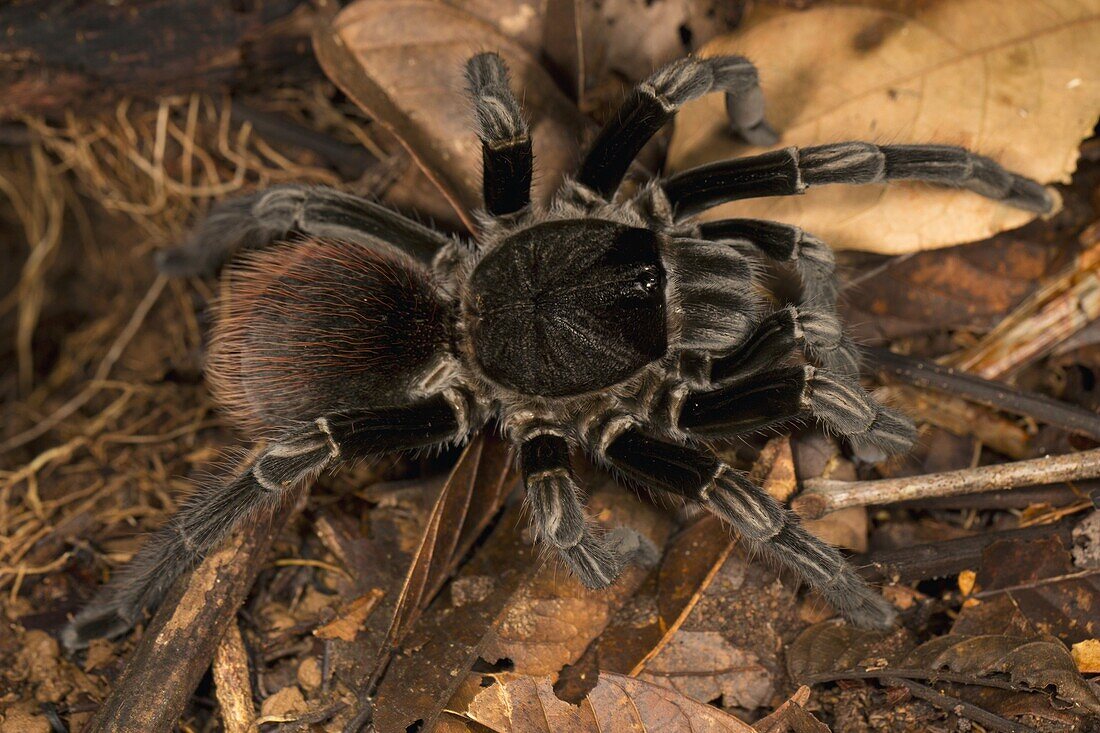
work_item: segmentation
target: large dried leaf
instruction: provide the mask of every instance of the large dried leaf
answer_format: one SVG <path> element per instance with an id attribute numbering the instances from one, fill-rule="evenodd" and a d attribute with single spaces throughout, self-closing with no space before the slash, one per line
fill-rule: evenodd
<path id="1" fill-rule="evenodd" d="M 631 563 L 611 587 L 597 591 L 586 589 L 552 553 L 535 574 L 511 600 L 495 631 L 485 643 L 481 656 L 491 663 L 506 658 L 511 660 L 515 673 L 537 676 L 546 675 L 556 676 L 563 666 L 576 661 L 590 644 L 606 627 L 613 613 L 635 592 L 649 574 L 650 570 Z M 663 548 L 672 529 L 672 521 L 666 513 L 612 483 L 590 494 L 587 509 L 593 517 L 608 527 L 625 526 L 638 531 L 658 548 Z"/>
<path id="2" fill-rule="evenodd" d="M 497 683 L 478 694 L 463 713 L 465 717 L 499 733 L 600 733 L 608 731 L 632 731 L 636 733 L 676 733 L 682 731 L 696 733 L 755 733 L 753 729 L 738 719 L 709 705 L 686 697 L 671 690 L 617 674 L 601 673 L 595 687 L 578 707 L 556 698 L 550 679 L 502 675 Z"/>
<path id="3" fill-rule="evenodd" d="M 723 707 L 738 707 L 752 710 L 767 705 L 774 692 L 773 675 L 753 652 L 735 647 L 717 631 L 691 631 L 679 630 L 662 648 L 659 653 L 649 660 L 638 675 L 639 679 L 672 689 L 686 696 L 707 701 L 721 698 Z"/>
<path id="4" fill-rule="evenodd" d="M 1100 713 L 1100 700 L 1081 677 L 1067 648 L 1056 639 L 1044 635 L 1020 636 L 993 634 L 975 636 L 954 634 L 938 637 L 913 649 L 911 637 L 901 629 L 891 632 L 867 631 L 834 622 L 823 622 L 807 628 L 787 649 L 788 671 L 795 682 L 807 684 L 827 680 L 874 677 L 879 678 L 948 679 L 954 682 L 979 686 L 1004 686 L 995 676 L 1004 674 L 1016 690 L 1042 691 L 1052 686 L 1059 697 L 1077 705 L 1079 710 Z"/>
<path id="5" fill-rule="evenodd" d="M 523 539 L 521 511 L 518 504 L 507 509 L 485 542 L 462 567 L 447 593 L 440 594 L 410 628 L 379 685 L 374 704 L 374 723 L 378 733 L 402 733 L 418 723 L 429 731 L 478 657 L 480 649 L 495 622 L 536 563 L 535 550 Z"/>
<path id="6" fill-rule="evenodd" d="M 516 15 L 495 17 L 502 27 L 441 0 L 358 0 L 342 10 L 328 28 L 318 30 L 314 36 L 315 51 L 325 72 L 347 95 L 398 138 L 471 229 L 474 224 L 469 212 L 481 207 L 481 148 L 472 128 L 472 110 L 464 92 L 465 61 L 477 53 L 490 50 L 500 53 L 510 66 L 514 86 L 530 124 L 539 174 L 535 179 L 535 198 L 544 196 L 560 179 L 560 174 L 574 164 L 584 122 L 573 104 L 563 95 L 529 50 L 505 34 L 527 32 L 526 18 L 536 10 L 531 6 L 519 3 Z"/>
<path id="7" fill-rule="evenodd" d="M 849 270 L 849 279 L 859 284 L 847 291 L 843 304 L 845 321 L 851 325 L 853 336 L 859 339 L 881 341 L 963 327 L 975 330 L 986 330 L 993 327 L 1012 309 L 1070 261 L 1073 251 L 1062 242 L 1052 242 L 1050 237 L 1039 237 L 1028 228 L 1018 233 L 1009 233 L 972 245 L 921 253 L 883 263 L 876 261 L 857 270 Z"/>
<path id="8" fill-rule="evenodd" d="M 405 580 L 387 637 L 387 647 L 398 643 L 424 607 L 429 603 L 500 507 L 508 492 L 514 485 L 515 474 L 507 445 L 491 434 L 481 433 L 467 446 L 438 495 L 430 513 L 424 533 Z"/>
<path id="9" fill-rule="evenodd" d="M 954 629 L 957 634 L 962 629 L 973 630 L 975 625 L 969 617 L 982 617 L 982 607 L 1005 597 L 1015 613 L 1033 628 L 1047 635 L 1055 636 L 1068 645 L 1100 636 L 1100 568 L 1075 567 L 1071 555 L 1058 536 L 1030 541 L 1001 541 L 993 543 L 983 551 L 973 596 L 977 604 L 963 609 Z"/>
<path id="10" fill-rule="evenodd" d="M 714 40 L 702 54 L 744 53 L 760 66 L 770 119 L 783 136 L 778 146 L 809 145 L 857 139 L 881 143 L 938 143 L 966 146 L 1042 182 L 1066 181 L 1076 165 L 1078 144 L 1093 129 L 1100 107 L 1100 0 L 960 0 L 906 4 L 910 14 L 867 7 L 829 6 L 775 16 L 739 33 Z M 799 224 L 837 247 L 897 254 L 981 239 L 1027 222 L 1033 215 L 982 199 L 971 192 L 937 189 L 926 185 L 897 183 L 886 186 L 827 186 L 803 196 L 739 202 L 710 211 L 707 217 L 754 216 Z M 667 165 L 674 170 L 757 151 L 738 146 L 728 135 L 724 100 L 713 94 L 686 107 L 679 115 Z"/>
<path id="11" fill-rule="evenodd" d="M 1013 683 L 1040 691 L 1052 686 L 1060 698 L 1072 702 L 1095 714 L 1100 714 L 1100 699 L 1081 677 L 1068 649 L 1055 639 L 1049 637 L 1025 638 L 998 635 L 965 637 L 952 634 L 934 639 L 915 649 L 901 664 L 910 667 L 937 670 L 947 669 L 954 672 L 984 677 L 996 673 L 1006 674 Z"/>

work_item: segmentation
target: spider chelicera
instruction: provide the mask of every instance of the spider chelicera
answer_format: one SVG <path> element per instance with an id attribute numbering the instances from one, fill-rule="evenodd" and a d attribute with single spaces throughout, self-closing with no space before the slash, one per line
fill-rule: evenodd
<path id="1" fill-rule="evenodd" d="M 599 134 L 574 178 L 567 179 L 545 207 L 530 200 L 533 147 L 501 57 L 483 53 L 469 60 L 466 73 L 483 151 L 484 216 L 476 238 L 451 238 L 368 201 L 327 188 L 280 186 L 218 207 L 187 246 L 167 253 L 161 267 L 175 274 L 212 272 L 238 254 L 215 327 L 208 373 L 219 401 L 268 446 L 234 478 L 201 487 L 65 631 L 66 644 L 76 649 L 97 636 L 122 634 L 235 525 L 283 500 L 320 471 L 345 461 L 463 442 L 493 418 L 518 450 L 534 529 L 588 588 L 612 584 L 627 561 L 653 561 L 655 550 L 628 527 L 604 532 L 587 517 L 569 458 L 580 450 L 628 483 L 699 504 L 726 520 L 753 550 L 792 570 L 854 624 L 881 627 L 893 622 L 894 608 L 861 580 L 836 550 L 807 532 L 790 511 L 716 456 L 707 443 L 810 417 L 862 450 L 884 455 L 906 452 L 915 435 L 911 421 L 877 402 L 859 385 L 856 354 L 836 318 L 837 283 L 831 250 L 811 234 L 786 224 L 741 218 L 699 223 L 692 217 L 712 205 L 743 198 L 799 194 L 814 185 L 911 179 L 958 187 L 1037 213 L 1053 209 L 1047 189 L 961 148 L 938 145 L 884 145 L 855 142 L 792 148 L 707 165 L 643 184 L 633 195 L 615 195 L 637 152 L 685 103 L 709 92 L 725 92 L 733 131 L 751 143 L 773 143 L 755 67 L 742 57 L 686 58 L 661 68 L 635 89 Z M 788 307 L 770 308 L 759 275 L 761 258 L 791 263 L 802 280 L 802 298 Z"/>

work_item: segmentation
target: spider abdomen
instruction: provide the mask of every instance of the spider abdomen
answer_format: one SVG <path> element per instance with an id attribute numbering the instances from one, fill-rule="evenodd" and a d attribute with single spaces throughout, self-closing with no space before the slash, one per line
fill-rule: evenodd
<path id="1" fill-rule="evenodd" d="M 569 219 L 542 223 L 511 234 L 477 264 L 462 304 L 470 351 L 480 370 L 494 382 L 524 394 L 557 397 L 593 392 L 619 383 L 666 354 L 668 347 L 665 298 L 665 277 L 656 234 L 648 230 L 597 219 Z"/>
<path id="2" fill-rule="evenodd" d="M 450 340 L 449 311 L 423 269 L 410 260 L 355 244 L 332 240 L 314 239 L 280 246 L 249 258 L 231 272 L 226 298 L 219 309 L 208 371 L 217 398 L 243 423 L 252 427 L 283 426 L 350 409 L 406 403 L 417 382 L 444 356 Z"/>

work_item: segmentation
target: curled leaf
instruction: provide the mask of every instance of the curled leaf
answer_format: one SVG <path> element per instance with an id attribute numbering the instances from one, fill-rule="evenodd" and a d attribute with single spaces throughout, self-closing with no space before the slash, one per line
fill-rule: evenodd
<path id="1" fill-rule="evenodd" d="M 779 147 L 859 140 L 881 143 L 937 143 L 963 146 L 993 158 L 1009 168 L 1043 182 L 1066 181 L 1075 168 L 1079 142 L 1091 132 L 1100 111 L 1100 0 L 1060 0 L 1035 4 L 1027 0 L 960 0 L 953 2 L 913 3 L 911 14 L 878 8 L 835 5 L 782 14 L 707 44 L 702 55 L 743 54 L 759 65 L 770 120 L 782 136 Z M 716 208 L 706 217 L 751 216 L 798 224 L 837 247 L 897 254 L 977 240 L 1023 224 L 1034 215 L 997 204 L 970 193 L 897 182 L 888 186 L 827 186 L 803 196 L 745 201 Z M 686 106 L 679 115 L 667 165 L 676 170 L 757 151 L 738 146 L 726 132 L 727 118 L 723 100 L 713 95 Z"/>

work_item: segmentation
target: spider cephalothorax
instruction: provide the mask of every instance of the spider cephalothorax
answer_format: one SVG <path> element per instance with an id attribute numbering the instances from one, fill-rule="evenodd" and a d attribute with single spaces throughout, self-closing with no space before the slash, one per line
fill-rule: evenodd
<path id="1" fill-rule="evenodd" d="M 604 533 L 586 517 L 569 454 L 581 450 L 629 483 L 702 505 L 726 520 L 752 549 L 793 570 L 848 618 L 863 625 L 888 626 L 894 609 L 860 580 L 837 551 L 806 532 L 790 512 L 714 454 L 707 444 L 799 419 L 813 419 L 862 450 L 884 455 L 905 452 L 915 436 L 910 421 L 876 402 L 858 383 L 857 362 L 835 314 L 837 290 L 831 252 L 821 241 L 791 225 L 742 218 L 698 224 L 692 217 L 709 206 L 738 198 L 798 194 L 817 184 L 913 179 L 960 187 L 1036 212 L 1050 211 L 1053 202 L 1044 188 L 964 149 L 945 146 L 848 143 L 785 149 L 697 168 L 643 185 L 632 197 L 616 194 L 634 155 L 683 103 L 711 91 L 726 92 L 733 133 L 755 143 L 772 143 L 754 66 L 740 57 L 682 60 L 660 69 L 635 89 L 597 138 L 577 173 L 545 204 L 531 201 L 532 153 L 527 128 L 499 56 L 483 53 L 468 62 L 467 77 L 483 148 L 485 210 L 475 237 L 450 238 L 377 205 L 330 189 L 282 186 L 218 207 L 188 246 L 167 254 L 161 266 L 174 273 L 211 272 L 246 249 L 228 275 L 227 295 L 219 310 L 208 371 L 217 396 L 243 424 L 270 443 L 231 480 L 202 487 L 66 631 L 69 646 L 81 646 L 97 635 L 122 633 L 236 523 L 288 496 L 307 479 L 338 462 L 463 441 L 493 418 L 518 448 L 535 531 L 590 588 L 612 583 L 628 560 L 652 560 L 653 550 L 627 527 Z M 786 306 L 772 305 L 759 280 L 761 259 L 790 263 L 803 281 L 802 299 Z"/>

